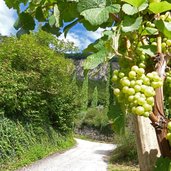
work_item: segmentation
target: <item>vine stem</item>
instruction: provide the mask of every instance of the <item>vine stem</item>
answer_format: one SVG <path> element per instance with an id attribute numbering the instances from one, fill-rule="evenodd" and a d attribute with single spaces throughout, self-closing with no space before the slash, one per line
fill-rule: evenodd
<path id="1" fill-rule="evenodd" d="M 162 39 L 160 33 L 157 37 L 157 52 L 158 54 L 162 53 L 162 45 L 161 47 Z"/>

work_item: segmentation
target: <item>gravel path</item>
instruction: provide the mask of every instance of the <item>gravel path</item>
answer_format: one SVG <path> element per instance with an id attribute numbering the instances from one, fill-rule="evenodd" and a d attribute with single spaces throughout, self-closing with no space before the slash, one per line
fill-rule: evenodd
<path id="1" fill-rule="evenodd" d="M 30 166 L 23 168 L 17 171 L 107 171 L 107 166 L 106 157 L 112 149 L 113 150 L 116 146 L 112 144 L 99 143 L 97 142 L 92 142 L 79 139 L 76 139 L 78 145 L 74 148 L 69 150 L 62 154 L 55 154 L 39 161 L 38 161 Z"/>

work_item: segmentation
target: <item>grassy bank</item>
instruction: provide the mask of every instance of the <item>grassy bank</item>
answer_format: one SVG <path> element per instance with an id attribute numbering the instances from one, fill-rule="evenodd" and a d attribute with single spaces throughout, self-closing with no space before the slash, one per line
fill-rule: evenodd
<path id="1" fill-rule="evenodd" d="M 45 142 L 41 143 L 36 143 L 28 149 L 23 152 L 20 156 L 21 157 L 16 157 L 10 160 L 9 158 L 8 162 L 5 162 L 0 165 L 0 170 L 3 171 L 14 171 L 14 170 L 30 164 L 36 161 L 46 157 L 52 154 L 59 152 L 59 153 L 64 151 L 74 146 L 76 142 L 75 141 L 72 137 L 59 137 L 56 141 L 56 143 Z"/>
<path id="2" fill-rule="evenodd" d="M 117 164 L 110 164 L 108 168 L 108 171 L 140 171 L 138 167 L 137 166 L 129 165 L 129 163 L 125 163 L 119 164 L 115 163 Z"/>

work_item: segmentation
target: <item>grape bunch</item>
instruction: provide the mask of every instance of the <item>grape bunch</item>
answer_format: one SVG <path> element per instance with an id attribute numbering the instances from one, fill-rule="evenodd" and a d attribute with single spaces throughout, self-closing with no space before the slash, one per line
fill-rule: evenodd
<path id="1" fill-rule="evenodd" d="M 127 75 L 123 72 L 118 70 L 114 70 L 112 80 L 114 84 L 114 87 L 113 92 L 116 97 L 117 95 L 118 101 L 122 101 L 122 103 L 127 103 L 127 107 L 130 112 L 137 115 L 141 115 L 147 117 L 149 116 L 152 111 L 152 107 L 154 106 L 154 103 L 155 89 L 161 87 L 163 84 L 162 80 L 157 73 L 158 72 L 153 72 L 145 74 L 145 72 L 144 68 L 139 67 L 135 65 L 136 66 L 132 66 L 131 71 L 130 69 Z"/>
<path id="2" fill-rule="evenodd" d="M 167 78 L 166 76 L 166 81 L 170 89 L 171 87 L 171 71 L 167 72 L 166 74 Z"/>
<path id="3" fill-rule="evenodd" d="M 162 44 L 161 43 L 162 49 L 162 51 L 165 53 L 171 53 L 171 39 L 164 38 Z"/>
<path id="4" fill-rule="evenodd" d="M 166 12 L 165 14 L 161 15 L 160 14 L 160 19 L 164 21 L 169 22 L 171 21 L 171 12 Z"/>
<path id="5" fill-rule="evenodd" d="M 169 122 L 168 123 L 168 127 L 167 125 L 168 131 L 168 132 L 166 136 L 166 138 L 169 142 L 170 146 L 171 144 L 171 121 Z"/>

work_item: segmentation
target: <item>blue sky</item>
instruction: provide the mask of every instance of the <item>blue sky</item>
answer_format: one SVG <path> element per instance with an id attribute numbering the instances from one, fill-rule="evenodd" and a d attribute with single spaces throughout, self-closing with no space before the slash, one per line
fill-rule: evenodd
<path id="1" fill-rule="evenodd" d="M 103 29 L 99 29 L 95 32 L 86 31 L 84 27 L 80 24 L 78 24 L 70 30 L 66 38 L 66 39 L 64 37 L 64 35 L 62 35 L 58 38 L 60 39 L 64 39 L 66 40 L 74 42 L 76 46 L 78 46 L 81 50 L 87 47 L 90 43 L 95 41 L 96 39 L 100 38 L 102 33 Z M 8 8 L 5 4 L 3 0 L 0 0 L 0 32 L 2 35 L 6 35 L 15 34 L 16 32 L 16 31 L 13 27 L 13 25 L 17 17 L 17 15 L 16 11 L 12 9 L 8 9 Z"/>

